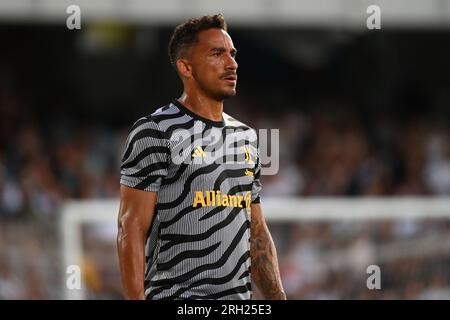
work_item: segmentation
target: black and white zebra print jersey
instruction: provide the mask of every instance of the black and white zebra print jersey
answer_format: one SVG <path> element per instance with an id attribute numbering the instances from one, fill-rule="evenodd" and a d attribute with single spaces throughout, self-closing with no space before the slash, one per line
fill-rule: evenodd
<path id="1" fill-rule="evenodd" d="M 158 193 L 153 221 L 148 233 L 146 245 L 145 292 L 146 299 L 251 299 L 252 291 L 250 269 L 250 235 L 251 203 L 258 203 L 261 188 L 260 177 L 261 166 L 259 158 L 256 131 L 248 126 L 223 113 L 222 121 L 212 121 L 193 113 L 178 101 L 173 102 L 140 119 L 133 125 L 127 140 L 121 167 L 121 184 L 134 188 Z"/>

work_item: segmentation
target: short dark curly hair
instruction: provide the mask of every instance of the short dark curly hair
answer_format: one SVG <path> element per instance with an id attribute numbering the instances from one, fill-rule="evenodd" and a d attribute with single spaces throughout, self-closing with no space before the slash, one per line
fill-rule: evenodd
<path id="1" fill-rule="evenodd" d="M 177 71 L 176 62 L 180 57 L 183 54 L 194 44 L 198 41 L 197 35 L 201 31 L 216 28 L 227 31 L 227 25 L 224 16 L 221 14 L 217 14 L 213 15 L 208 15 L 197 18 L 190 19 L 184 23 L 177 26 L 174 31 L 169 43 L 168 50 L 170 62 Z"/>

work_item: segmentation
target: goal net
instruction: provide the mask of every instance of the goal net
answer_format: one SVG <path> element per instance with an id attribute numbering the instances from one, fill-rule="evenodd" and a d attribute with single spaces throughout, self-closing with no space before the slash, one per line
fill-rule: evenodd
<path id="1" fill-rule="evenodd" d="M 312 198 L 281 198 L 265 199 L 262 204 L 265 216 L 277 248 L 282 280 L 289 299 L 450 299 L 450 201 L 449 197 L 389 197 L 337 198 L 316 197 Z M 64 299 L 98 299 L 121 298 L 121 288 L 115 239 L 117 231 L 117 217 L 119 205 L 118 201 L 70 201 L 63 207 L 60 226 L 62 242 L 61 252 L 63 272 L 62 293 Z M 79 266 L 81 271 L 81 288 L 68 288 L 67 283 L 72 274 L 68 266 Z M 254 298 L 263 298 L 256 289 Z"/>

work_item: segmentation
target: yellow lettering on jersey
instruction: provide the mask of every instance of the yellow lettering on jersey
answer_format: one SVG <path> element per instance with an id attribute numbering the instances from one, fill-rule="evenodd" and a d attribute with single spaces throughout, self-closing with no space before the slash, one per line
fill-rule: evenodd
<path id="1" fill-rule="evenodd" d="M 250 207 L 251 201 L 251 192 L 247 191 L 244 195 L 235 195 L 221 194 L 220 191 L 210 190 L 206 191 L 196 191 L 193 203 L 193 207 L 201 206 L 203 207 L 208 206 L 222 206 L 226 207 L 229 206 L 242 208 L 245 207 Z"/>
<path id="2" fill-rule="evenodd" d="M 222 206 L 229 206 L 228 197 L 228 195 L 223 195 L 222 198 L 223 196 L 222 201 Z"/>
<path id="3" fill-rule="evenodd" d="M 251 204 L 251 194 L 250 192 L 246 192 L 245 197 L 245 201 L 247 209 L 248 208 L 250 208 Z"/>
<path id="4" fill-rule="evenodd" d="M 246 176 L 254 176 L 253 172 L 247 169 L 246 169 L 244 173 Z"/>
<path id="5" fill-rule="evenodd" d="M 217 198 L 217 206 L 221 206 L 222 205 L 220 191 L 218 191 L 216 192 Z"/>
<path id="6" fill-rule="evenodd" d="M 242 206 L 243 196 L 239 195 L 237 197 L 238 207 L 242 208 Z"/>
<path id="7" fill-rule="evenodd" d="M 247 164 L 254 164 L 253 160 L 251 159 L 251 155 L 249 147 L 245 146 L 243 147 L 242 147 L 245 153 L 245 160 Z"/>
<path id="8" fill-rule="evenodd" d="M 238 206 L 237 201 L 237 196 L 235 195 L 230 195 L 228 196 L 229 198 L 229 202 L 230 206 L 236 207 Z"/>
<path id="9" fill-rule="evenodd" d="M 200 203 L 203 208 L 206 205 L 204 200 L 203 193 L 202 191 L 196 191 L 195 193 L 195 197 L 193 205 L 193 207 L 198 207 L 196 206 Z"/>

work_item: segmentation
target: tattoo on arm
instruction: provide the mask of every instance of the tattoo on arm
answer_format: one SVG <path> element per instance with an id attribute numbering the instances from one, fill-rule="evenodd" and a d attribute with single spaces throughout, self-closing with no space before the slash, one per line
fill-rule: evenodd
<path id="1" fill-rule="evenodd" d="M 259 218 L 254 220 L 252 217 L 251 226 L 251 257 L 252 263 L 251 268 L 252 278 L 266 299 L 274 300 L 279 299 L 284 300 L 286 297 L 283 289 L 279 270 L 276 250 L 268 228 L 263 219 Z"/>

